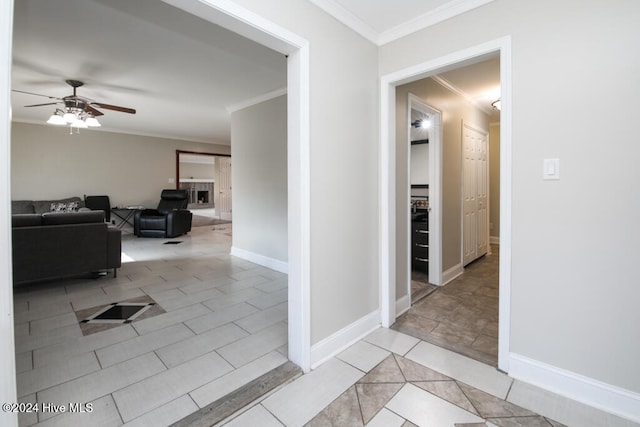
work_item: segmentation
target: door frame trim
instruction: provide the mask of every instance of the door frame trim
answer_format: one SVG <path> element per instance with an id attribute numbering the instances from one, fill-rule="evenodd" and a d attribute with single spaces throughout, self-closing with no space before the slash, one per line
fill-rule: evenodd
<path id="1" fill-rule="evenodd" d="M 382 326 L 388 327 L 395 322 L 396 316 L 396 224 L 396 169 L 395 130 L 396 86 L 425 78 L 443 71 L 474 63 L 485 56 L 500 53 L 501 117 L 500 181 L 501 185 L 500 200 L 501 207 L 500 218 L 501 251 L 499 273 L 500 280 L 498 364 L 498 368 L 507 373 L 509 369 L 511 271 L 512 162 L 511 70 L 512 70 L 511 36 L 506 36 L 457 51 L 428 61 L 381 76 L 380 83 L 380 129 L 379 152 L 379 237 L 380 241 L 379 258 L 380 311 Z"/>
<path id="2" fill-rule="evenodd" d="M 408 120 L 411 121 L 411 109 L 416 109 L 436 116 L 436 120 L 431 129 L 433 130 L 429 137 L 429 201 L 431 209 L 428 214 L 429 220 L 429 283 L 442 286 L 442 239 L 441 235 L 442 225 L 442 112 L 435 108 L 413 93 L 408 93 Z M 411 257 L 408 256 L 408 282 L 409 308 L 411 303 Z M 411 254 L 411 232 L 410 209 L 407 208 L 408 226 L 407 240 L 409 247 L 409 254 Z M 409 148 L 409 166 L 408 170 L 410 183 L 411 150 Z M 409 134 L 408 143 L 412 142 Z M 409 184 L 409 201 L 411 197 Z M 431 207 L 431 202 L 435 206 Z"/>

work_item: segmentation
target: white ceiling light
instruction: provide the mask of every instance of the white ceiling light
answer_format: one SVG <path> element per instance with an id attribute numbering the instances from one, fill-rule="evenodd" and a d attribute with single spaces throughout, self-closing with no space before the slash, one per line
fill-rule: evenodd
<path id="1" fill-rule="evenodd" d="M 75 114 L 73 112 L 69 111 L 65 112 L 62 117 L 65 121 L 65 124 L 69 124 L 74 122 L 77 118 Z"/>
<path id="2" fill-rule="evenodd" d="M 427 118 L 420 119 L 416 120 L 410 124 L 412 127 L 417 128 L 428 129 L 431 125 L 430 121 L 427 116 Z"/>
<path id="3" fill-rule="evenodd" d="M 100 127 L 101 125 L 97 119 L 90 114 L 88 114 L 84 121 L 88 127 Z"/>
<path id="4" fill-rule="evenodd" d="M 71 127 L 82 128 L 88 128 L 88 126 L 85 122 L 85 121 L 79 118 L 77 118 L 77 119 L 71 122 L 70 125 Z"/>
<path id="5" fill-rule="evenodd" d="M 61 125 L 66 125 L 67 123 L 65 119 L 63 118 L 62 114 L 63 114 L 61 110 L 56 110 L 50 117 L 47 121 L 48 124 Z"/>
<path id="6" fill-rule="evenodd" d="M 79 108 L 65 107 L 64 110 L 58 109 L 51 115 L 47 121 L 48 124 L 59 125 L 68 125 L 71 127 L 81 128 L 96 127 L 100 127 L 101 125 L 97 119 L 90 113 L 88 113 Z"/>

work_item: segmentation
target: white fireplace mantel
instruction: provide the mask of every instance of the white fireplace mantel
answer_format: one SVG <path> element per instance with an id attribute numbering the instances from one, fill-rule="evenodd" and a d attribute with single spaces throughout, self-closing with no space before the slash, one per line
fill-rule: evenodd
<path id="1" fill-rule="evenodd" d="M 204 179 L 194 178 L 184 179 L 182 178 L 178 181 L 181 183 L 213 183 L 215 182 L 214 179 Z"/>

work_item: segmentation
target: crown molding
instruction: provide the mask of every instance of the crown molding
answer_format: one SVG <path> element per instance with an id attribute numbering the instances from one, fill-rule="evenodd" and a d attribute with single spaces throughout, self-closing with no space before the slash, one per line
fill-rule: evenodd
<path id="1" fill-rule="evenodd" d="M 429 27 L 494 1 L 495 0 L 453 0 L 426 13 L 416 17 L 408 21 L 383 32 L 378 36 L 378 45 L 383 45 L 408 35 L 415 32 Z"/>
<path id="2" fill-rule="evenodd" d="M 249 107 L 278 97 L 287 94 L 287 86 L 268 93 L 225 107 L 229 113 L 232 113 Z"/>
<path id="3" fill-rule="evenodd" d="M 468 94 L 445 79 L 437 75 L 431 76 L 431 78 L 444 87 L 462 97 L 475 107 L 490 115 L 492 114 L 492 110 L 482 105 L 476 101 Z"/>
<path id="4" fill-rule="evenodd" d="M 380 46 L 446 20 L 494 1 L 495 0 L 452 0 L 428 12 L 413 18 L 386 31 L 379 32 L 334 0 L 308 0 L 365 38 L 377 45 Z"/>
<path id="5" fill-rule="evenodd" d="M 333 17 L 347 26 L 368 40 L 379 46 L 379 33 L 374 28 L 367 24 L 358 17 L 338 3 L 333 0 L 308 0 L 317 6 Z"/>

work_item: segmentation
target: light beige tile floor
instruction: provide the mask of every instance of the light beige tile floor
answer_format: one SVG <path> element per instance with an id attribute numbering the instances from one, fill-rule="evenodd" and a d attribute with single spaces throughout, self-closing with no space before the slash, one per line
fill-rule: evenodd
<path id="1" fill-rule="evenodd" d="M 86 277 L 53 281 L 16 288 L 14 294 L 18 394 L 21 401 L 51 402 L 58 404 L 93 402 L 96 407 L 91 414 L 43 413 L 20 416 L 20 426 L 39 425 L 85 426 L 90 425 L 168 425 L 211 403 L 220 397 L 220 390 L 231 391 L 285 362 L 287 347 L 287 275 L 229 256 L 232 228 L 231 223 L 212 226 L 195 227 L 188 235 L 170 239 L 138 238 L 129 233 L 123 233 L 123 265 L 115 279 L 110 275 L 96 279 Z M 152 298 L 166 312 L 101 331 L 84 335 L 75 312 L 140 297 Z M 170 240 L 183 242 L 175 245 L 164 245 Z"/>

